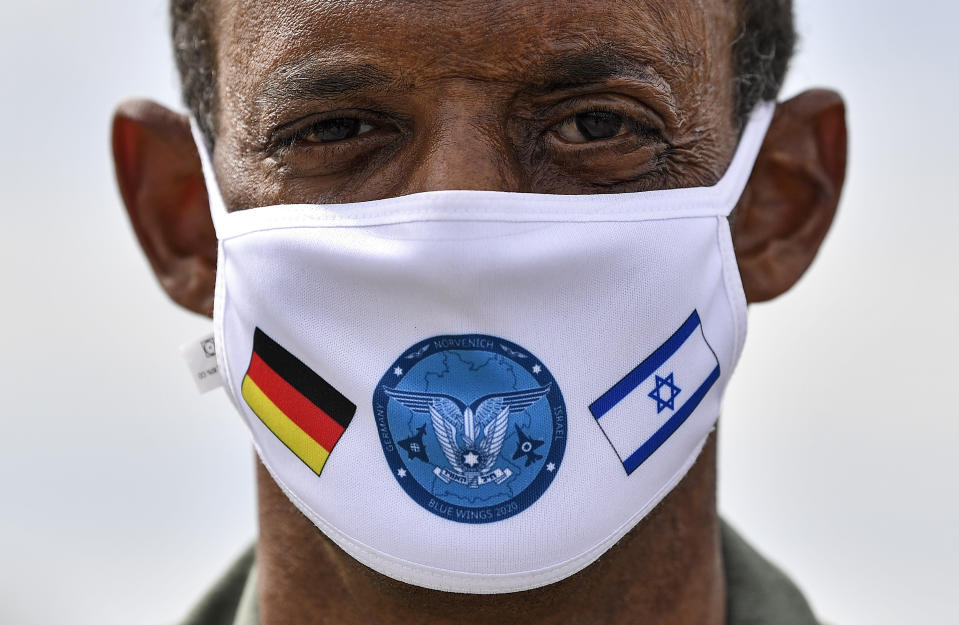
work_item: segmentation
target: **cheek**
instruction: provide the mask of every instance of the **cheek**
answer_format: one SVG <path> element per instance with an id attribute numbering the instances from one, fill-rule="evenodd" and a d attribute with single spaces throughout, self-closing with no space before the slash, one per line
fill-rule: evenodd
<path id="1" fill-rule="evenodd" d="M 601 148 L 594 146 L 585 146 L 575 149 L 549 150 L 553 155 L 547 166 L 566 177 L 585 185 L 609 186 L 624 183 L 640 183 L 647 176 L 660 170 L 666 156 L 668 147 L 665 143 L 646 144 L 636 145 L 636 140 L 625 141 L 620 145 Z"/>
<path id="2" fill-rule="evenodd" d="M 230 211 L 283 203 L 285 193 L 276 169 L 275 163 L 268 159 L 256 159 L 243 156 L 245 143 L 234 127 L 218 136 L 213 160 L 216 176 L 225 204 Z"/>

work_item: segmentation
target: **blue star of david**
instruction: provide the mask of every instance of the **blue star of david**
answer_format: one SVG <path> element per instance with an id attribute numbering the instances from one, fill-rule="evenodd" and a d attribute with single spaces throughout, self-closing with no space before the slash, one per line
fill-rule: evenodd
<path id="1" fill-rule="evenodd" d="M 675 410 L 674 401 L 682 389 L 674 384 L 674 373 L 670 372 L 664 379 L 656 374 L 655 379 L 656 383 L 655 388 L 647 395 L 657 401 L 657 414 L 661 413 L 665 408 Z M 667 399 L 663 399 L 662 389 L 667 388 L 669 395 Z"/>

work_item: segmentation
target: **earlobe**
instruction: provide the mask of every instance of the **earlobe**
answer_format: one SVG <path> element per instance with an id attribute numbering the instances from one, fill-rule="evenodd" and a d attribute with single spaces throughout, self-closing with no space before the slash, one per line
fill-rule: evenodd
<path id="1" fill-rule="evenodd" d="M 825 90 L 810 90 L 779 104 L 748 185 L 737 207 L 732 225 L 734 246 L 748 302 L 766 301 L 784 293 L 800 279 L 814 259 L 834 219 L 845 177 L 847 140 L 844 104 L 840 94 Z"/>
<path id="2" fill-rule="evenodd" d="M 116 175 L 122 197 L 136 235 L 160 283 L 171 298 L 183 307 L 200 314 L 211 315 L 216 265 L 216 241 L 199 156 L 191 135 L 187 118 L 153 102 L 139 100 L 121 103 L 115 112 L 112 128 L 112 143 Z"/>

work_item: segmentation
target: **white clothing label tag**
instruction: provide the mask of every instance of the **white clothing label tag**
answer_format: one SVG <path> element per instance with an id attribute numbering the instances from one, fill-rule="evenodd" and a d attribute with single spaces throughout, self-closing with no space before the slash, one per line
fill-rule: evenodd
<path id="1" fill-rule="evenodd" d="M 185 344 L 180 347 L 181 354 L 185 360 L 199 392 L 205 393 L 223 385 L 223 381 L 218 369 L 214 339 L 214 335 L 210 333 Z"/>

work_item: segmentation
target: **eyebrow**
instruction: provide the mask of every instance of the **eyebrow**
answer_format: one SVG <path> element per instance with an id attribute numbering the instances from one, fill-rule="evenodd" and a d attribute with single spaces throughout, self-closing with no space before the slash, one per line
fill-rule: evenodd
<path id="1" fill-rule="evenodd" d="M 399 83 L 399 78 L 370 63 L 350 63 L 324 58 L 307 58 L 282 66 L 260 84 L 255 102 L 261 107 L 275 109 L 286 102 L 331 99 L 357 93 L 370 88 Z M 529 72 L 527 80 L 528 90 L 534 93 L 547 93 L 595 84 L 617 77 L 630 77 L 648 83 L 671 95 L 669 84 L 649 63 L 629 55 L 608 44 L 566 52 L 549 57 Z"/>
<path id="2" fill-rule="evenodd" d="M 395 78 L 383 70 L 372 65 L 363 63 L 344 64 L 310 59 L 281 67 L 261 84 L 256 100 L 257 104 L 271 106 L 279 102 L 290 100 L 299 100 L 329 99 L 358 92 L 368 88 L 394 82 Z"/>
<path id="3" fill-rule="evenodd" d="M 548 59 L 531 78 L 530 84 L 533 91 L 545 93 L 594 84 L 618 77 L 629 77 L 652 83 L 661 87 L 668 87 L 667 83 L 653 68 L 651 64 L 634 58 L 608 45 L 584 50 L 566 52 Z"/>

